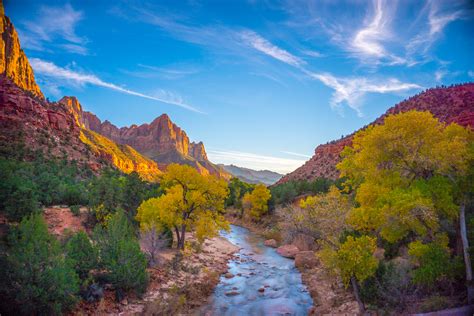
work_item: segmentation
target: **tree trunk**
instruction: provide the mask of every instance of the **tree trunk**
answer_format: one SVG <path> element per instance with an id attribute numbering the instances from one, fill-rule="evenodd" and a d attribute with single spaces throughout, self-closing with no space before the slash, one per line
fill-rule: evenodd
<path id="1" fill-rule="evenodd" d="M 365 306 L 362 300 L 361 299 L 357 282 L 355 278 L 356 277 L 351 277 L 351 284 L 353 288 L 354 295 L 359 306 L 359 310 L 362 316 L 363 315 L 365 314 Z"/>
<path id="2" fill-rule="evenodd" d="M 463 202 L 460 206 L 460 216 L 459 220 L 460 224 L 460 231 L 462 240 L 464 261 L 466 272 L 466 284 L 467 288 L 468 304 L 474 303 L 474 287 L 472 283 L 472 269 L 470 257 L 469 252 L 469 245 L 467 235 L 466 223 L 465 214 L 465 205 Z"/>
<path id="3" fill-rule="evenodd" d="M 185 245 L 185 241 L 186 225 L 183 224 L 181 227 L 180 238 L 178 240 L 178 249 L 183 250 L 184 250 Z"/>

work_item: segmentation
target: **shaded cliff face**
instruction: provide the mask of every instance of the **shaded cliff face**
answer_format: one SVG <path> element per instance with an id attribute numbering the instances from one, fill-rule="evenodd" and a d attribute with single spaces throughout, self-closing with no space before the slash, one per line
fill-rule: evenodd
<path id="1" fill-rule="evenodd" d="M 21 88 L 32 93 L 32 94 L 41 98 L 45 98 L 44 97 L 35 81 L 33 71 L 23 50 L 21 49 L 18 35 L 14 27 L 9 18 L 5 16 L 3 5 L 0 1 L 0 74 L 5 75 Z"/>
<path id="2" fill-rule="evenodd" d="M 190 141 L 185 131 L 172 122 L 168 115 L 164 114 L 158 117 L 149 124 L 135 125 L 119 128 L 114 125 L 107 120 L 103 122 L 92 113 L 84 111 L 74 116 L 81 120 L 81 125 L 120 144 L 129 146 L 158 163 L 159 168 L 163 170 L 171 163 L 187 164 L 192 166 L 198 170 L 201 174 L 211 174 L 226 178 L 230 178 L 230 174 L 218 166 L 209 161 L 204 146 L 202 142 L 195 143 Z M 72 97 L 64 97 L 60 102 L 72 109 L 79 110 Z"/>
<path id="3" fill-rule="evenodd" d="M 36 98 L 19 87 L 11 80 L 4 76 L 0 76 L 0 139 L 3 146 L 19 143 L 23 143 L 25 147 L 34 151 L 40 150 L 47 157 L 65 158 L 89 165 L 93 169 L 97 170 L 100 166 L 99 159 L 93 156 L 89 157 L 90 153 L 86 145 L 79 139 L 81 130 L 67 109 L 60 105 L 55 103 L 49 103 L 41 99 Z"/>
<path id="4" fill-rule="evenodd" d="M 456 86 L 430 89 L 401 102 L 388 110 L 385 114 L 375 120 L 372 124 L 381 124 L 387 115 L 394 114 L 411 110 L 425 111 L 429 111 L 441 121 L 448 123 L 455 123 L 474 128 L 474 82 Z M 339 140 L 318 146 L 315 150 L 314 156 L 302 166 L 294 171 L 286 175 L 276 183 L 279 184 L 294 180 L 306 180 L 311 181 L 318 177 L 323 177 L 332 179 L 336 179 L 339 175 L 336 165 L 340 162 L 340 154 L 345 146 L 351 146 L 354 133 Z"/>

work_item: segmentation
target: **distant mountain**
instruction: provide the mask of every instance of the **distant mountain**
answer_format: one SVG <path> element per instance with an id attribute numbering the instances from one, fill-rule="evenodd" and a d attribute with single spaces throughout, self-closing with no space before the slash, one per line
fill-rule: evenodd
<path id="1" fill-rule="evenodd" d="M 226 165 L 220 164 L 219 166 L 234 176 L 240 179 L 245 182 L 250 183 L 256 184 L 261 183 L 267 185 L 271 185 L 278 181 L 283 175 L 272 171 L 266 170 L 259 170 L 259 171 L 247 168 L 235 166 L 236 165 Z"/>
<path id="2" fill-rule="evenodd" d="M 391 108 L 384 114 L 370 124 L 382 124 L 387 115 L 394 114 L 411 110 L 425 111 L 429 111 L 436 117 L 443 122 L 450 123 L 454 122 L 463 126 L 467 126 L 474 127 L 474 83 L 468 83 L 447 87 L 440 87 L 429 89 L 404 101 L 403 101 Z M 293 180 L 313 180 L 318 177 L 324 177 L 334 179 L 338 177 L 339 175 L 336 165 L 340 160 L 340 154 L 344 147 L 352 144 L 353 133 L 343 138 L 316 147 L 314 156 L 302 166 L 280 179 L 277 184 L 284 183 Z"/>
<path id="3" fill-rule="evenodd" d="M 190 142 L 186 132 L 172 122 L 167 114 L 163 114 L 155 119 L 150 124 L 134 125 L 127 127 L 118 128 L 107 120 L 103 122 L 91 112 L 83 112 L 78 119 L 80 120 L 84 127 L 108 138 L 119 144 L 127 145 L 156 162 L 162 171 L 171 163 L 187 164 L 195 168 L 202 174 L 210 174 L 219 176 L 225 178 L 230 178 L 230 174 L 208 160 L 207 154 L 203 142 Z M 61 102 L 69 102 L 70 97 L 65 97 Z"/>

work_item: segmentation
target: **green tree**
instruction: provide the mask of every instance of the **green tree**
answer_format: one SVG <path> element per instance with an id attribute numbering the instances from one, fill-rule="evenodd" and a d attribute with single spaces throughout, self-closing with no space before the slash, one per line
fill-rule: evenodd
<path id="1" fill-rule="evenodd" d="M 70 237 L 65 246 L 65 251 L 67 259 L 68 259 L 81 279 L 85 279 L 88 277 L 90 270 L 97 267 L 98 261 L 97 255 L 97 251 L 91 242 L 88 236 L 84 231 L 80 231 Z"/>
<path id="2" fill-rule="evenodd" d="M 118 293 L 131 290 L 140 295 L 144 293 L 146 289 L 148 281 L 148 275 L 146 269 L 147 263 L 145 255 L 141 252 L 139 243 L 132 226 L 123 211 L 119 210 L 108 219 L 104 229 L 101 225 L 97 225 L 94 231 L 94 239 L 97 245 L 101 265 L 107 270 L 109 279 L 116 289 Z"/>
<path id="3" fill-rule="evenodd" d="M 137 218 L 143 231 L 146 231 L 154 227 L 160 230 L 164 227 L 172 227 L 175 231 L 177 238 L 177 247 L 184 250 L 186 230 L 194 229 L 196 233 L 196 237 L 201 241 L 207 237 L 212 237 L 217 235 L 220 229 L 228 229 L 229 225 L 223 216 L 224 208 L 224 201 L 228 194 L 228 190 L 226 182 L 213 176 L 205 176 L 201 175 L 192 167 L 185 165 L 171 164 L 167 169 L 161 180 L 161 187 L 165 190 L 165 194 L 157 198 L 153 198 L 143 202 L 138 209 Z"/>
<path id="4" fill-rule="evenodd" d="M 60 314 L 71 307 L 77 302 L 78 282 L 78 277 L 63 255 L 59 242 L 48 233 L 46 224 L 40 214 L 33 214 L 22 220 L 18 228 L 13 231 L 9 238 L 10 246 L 7 258 L 7 282 L 10 293 L 21 312 L 25 314 Z"/>

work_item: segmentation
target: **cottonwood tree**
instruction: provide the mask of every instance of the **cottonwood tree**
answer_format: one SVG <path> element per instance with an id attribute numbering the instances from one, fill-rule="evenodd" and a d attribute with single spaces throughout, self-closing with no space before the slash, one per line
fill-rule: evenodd
<path id="1" fill-rule="evenodd" d="M 271 193 L 270 192 L 265 185 L 261 184 L 257 184 L 252 192 L 247 192 L 244 196 L 242 202 L 244 208 L 248 210 L 250 216 L 258 221 L 262 216 L 268 212 L 268 203 L 271 197 Z"/>
<path id="2" fill-rule="evenodd" d="M 153 226 L 159 228 L 163 226 L 173 228 L 176 234 L 178 249 L 184 249 L 186 231 L 191 229 L 195 230 L 196 236 L 201 242 L 204 238 L 216 236 L 221 229 L 229 229 L 229 225 L 223 216 L 224 210 L 224 201 L 228 194 L 228 190 L 226 182 L 211 175 L 207 176 L 199 174 L 197 170 L 189 166 L 185 165 L 172 164 L 167 167 L 166 173 L 162 177 L 160 183 L 165 192 L 162 196 L 144 201 L 138 209 L 137 219 L 140 223 L 141 229 L 146 231 Z"/>
<path id="3" fill-rule="evenodd" d="M 343 194 L 337 187 L 332 186 L 328 193 L 308 197 L 300 202 L 300 207 L 295 209 L 284 216 L 286 225 L 290 223 L 304 233 L 313 236 L 321 247 L 317 254 L 325 267 L 343 280 L 346 286 L 351 285 L 361 313 L 365 312 L 365 306 L 361 298 L 359 287 L 359 283 L 374 275 L 378 265 L 378 261 L 374 255 L 376 248 L 376 238 L 365 236 L 355 238 L 346 234 L 352 230 L 348 224 L 346 218 L 352 207 L 352 202 L 348 194 Z"/>
<path id="4" fill-rule="evenodd" d="M 456 124 L 445 125 L 428 112 L 409 111 L 404 113 L 387 116 L 383 125 L 372 125 L 354 136 L 352 147 L 346 147 L 342 154 L 343 160 L 338 165 L 342 177 L 346 177 L 348 185 L 355 189 L 355 198 L 357 206 L 350 212 L 348 220 L 351 225 L 360 231 L 377 235 L 391 243 L 399 241 L 408 236 L 416 236 L 421 240 L 432 242 L 444 237 L 440 222 L 446 220 L 452 223 L 458 222 L 462 237 L 469 301 L 473 301 L 472 280 L 472 269 L 468 251 L 469 247 L 466 234 L 465 207 L 469 196 L 463 186 L 473 155 L 472 144 L 473 132 Z"/>

